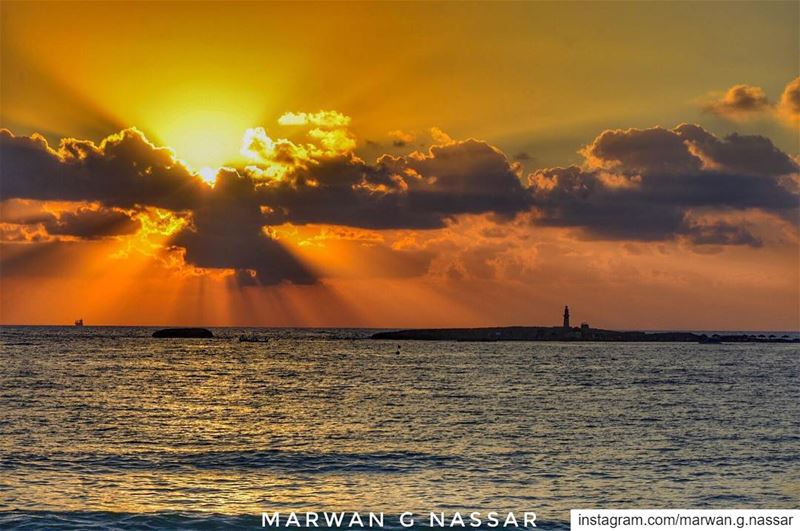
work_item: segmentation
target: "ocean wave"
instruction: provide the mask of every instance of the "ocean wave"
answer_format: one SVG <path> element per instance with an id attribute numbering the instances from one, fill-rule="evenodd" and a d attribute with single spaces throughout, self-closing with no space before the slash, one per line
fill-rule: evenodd
<path id="1" fill-rule="evenodd" d="M 220 529 L 253 529 L 261 527 L 260 517 L 256 515 L 242 515 L 234 516 L 199 513 L 174 513 L 170 512 L 141 514 L 100 511 L 65 511 L 61 512 L 39 511 L 0 511 L 0 528 L 11 530 L 38 530 L 42 529 L 81 530 L 160 530 L 183 529 L 201 530 Z"/>
<path id="2" fill-rule="evenodd" d="M 262 527 L 261 514 L 229 515 L 209 513 L 164 512 L 152 513 L 129 513 L 102 511 L 0 511 L 0 528 L 18 531 L 49 529 L 72 530 L 146 531 L 151 530 L 174 530 L 265 529 L 296 529 L 296 527 L 285 527 L 286 517 L 282 515 L 280 527 Z M 441 529 L 429 527 L 426 523 L 418 523 L 410 527 L 399 526 L 399 517 L 386 514 L 384 526 L 371 528 L 392 531 Z M 537 527 L 556 531 L 569 529 L 569 522 L 546 522 L 537 520 Z M 329 527 L 323 524 L 313 529 L 328 530 L 362 529 L 360 526 L 349 528 L 345 525 L 338 527 Z M 481 527 L 466 527 L 462 529 L 504 529 L 487 527 L 485 521 Z M 363 529 L 369 529 L 366 519 L 367 510 L 361 513 L 365 521 Z"/>
<path id="3" fill-rule="evenodd" d="M 282 470 L 298 473 L 315 473 L 319 474 L 348 472 L 371 473 L 399 473 L 410 472 L 426 468 L 441 468 L 458 465 L 458 460 L 454 457 L 412 452 L 322 453 L 290 452 L 279 450 L 263 450 L 255 451 L 241 450 L 180 453 L 176 452 L 153 452 L 130 454 L 96 454 L 56 453 L 48 455 L 34 454 L 7 454 L 0 459 L 0 470 L 10 470 L 18 468 L 27 468 L 62 471 L 71 469 L 86 473 L 99 473 L 123 470 L 237 469 L 241 470 L 266 469 Z"/>

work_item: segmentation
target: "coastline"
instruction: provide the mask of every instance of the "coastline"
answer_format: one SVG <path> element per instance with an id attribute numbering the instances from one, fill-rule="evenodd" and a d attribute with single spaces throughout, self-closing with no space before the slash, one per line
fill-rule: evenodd
<path id="1" fill-rule="evenodd" d="M 800 343 L 800 338 L 792 338 L 787 335 L 779 336 L 775 334 L 715 334 L 709 335 L 690 332 L 661 332 L 619 331 L 582 327 L 511 326 L 507 327 L 417 329 L 410 329 L 379 332 L 372 335 L 371 340 L 395 340 L 404 341 L 413 340 L 470 341 L 480 342 L 503 341 L 565 341 L 588 342 L 665 342 L 714 344 L 719 343 Z"/>

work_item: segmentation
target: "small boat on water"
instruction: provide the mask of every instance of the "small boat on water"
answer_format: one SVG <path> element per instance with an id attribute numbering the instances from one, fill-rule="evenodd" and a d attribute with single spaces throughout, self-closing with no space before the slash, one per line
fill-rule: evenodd
<path id="1" fill-rule="evenodd" d="M 75 320 L 74 325 L 75 326 L 79 327 L 83 327 L 84 325 L 84 323 L 83 318 L 78 318 L 80 319 Z"/>

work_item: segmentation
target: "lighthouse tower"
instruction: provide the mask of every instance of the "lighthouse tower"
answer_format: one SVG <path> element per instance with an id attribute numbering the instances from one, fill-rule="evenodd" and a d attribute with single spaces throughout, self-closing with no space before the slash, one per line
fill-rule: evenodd
<path id="1" fill-rule="evenodd" d="M 565 306 L 564 310 L 563 319 L 563 328 L 568 329 L 570 328 L 570 324 L 569 320 L 570 318 L 568 306 Z"/>

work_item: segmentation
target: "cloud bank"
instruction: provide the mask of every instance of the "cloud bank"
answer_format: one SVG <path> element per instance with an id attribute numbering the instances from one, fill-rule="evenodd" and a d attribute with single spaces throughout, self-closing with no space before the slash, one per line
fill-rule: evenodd
<path id="1" fill-rule="evenodd" d="M 605 131 L 582 151 L 588 162 L 582 167 L 540 169 L 529 177 L 538 222 L 543 225 L 580 228 L 591 238 L 653 241 L 685 236 L 698 245 L 709 243 L 758 246 L 761 242 L 743 226 L 734 226 L 727 222 L 702 223 L 696 220 L 698 212 L 718 211 L 725 212 L 755 209 L 789 220 L 796 219 L 799 197 L 789 177 L 798 171 L 797 163 L 778 149 L 766 137 L 733 135 L 720 139 L 697 125 L 684 124 L 670 130 L 662 128 Z"/>
<path id="2" fill-rule="evenodd" d="M 452 225 L 462 216 L 486 216 L 502 230 L 505 223 L 524 217 L 536 226 L 574 228 L 582 238 L 633 241 L 684 240 L 694 245 L 739 245 L 757 247 L 764 244 L 745 218 L 752 211 L 796 225 L 799 200 L 798 163 L 764 136 L 735 134 L 720 138 L 698 125 L 683 124 L 676 127 L 603 131 L 580 151 L 585 160 L 580 165 L 539 169 L 528 174 L 499 149 L 478 139 L 454 140 L 439 129 L 432 132 L 436 145 L 400 156 L 382 155 L 371 164 L 357 156 L 349 117 L 333 111 L 285 114 L 279 120 L 282 125 L 303 128 L 307 142 L 271 138 L 263 127 L 251 129 L 245 135 L 241 152 L 250 162 L 235 168 L 220 168 L 213 188 L 190 170 L 169 149 L 157 147 L 135 129 L 127 129 L 98 143 L 66 138 L 54 149 L 40 135 L 20 136 L 0 130 L 0 181 L 2 198 L 93 204 L 29 222 L 50 236 L 68 235 L 86 239 L 128 234 L 137 230 L 136 212 L 149 208 L 165 209 L 189 218 L 166 245 L 182 254 L 186 263 L 202 268 L 232 269 L 241 284 L 315 283 L 319 275 L 293 255 L 270 228 L 283 225 L 330 225 L 376 230 L 440 230 Z M 743 85 L 725 96 L 731 109 L 757 109 L 767 104 L 763 94 Z M 780 103 L 797 111 L 797 91 L 789 86 Z M 400 255 L 392 250 L 380 251 L 380 244 L 359 242 L 374 247 L 372 256 Z M 431 259 L 415 260 L 412 271 Z"/>

